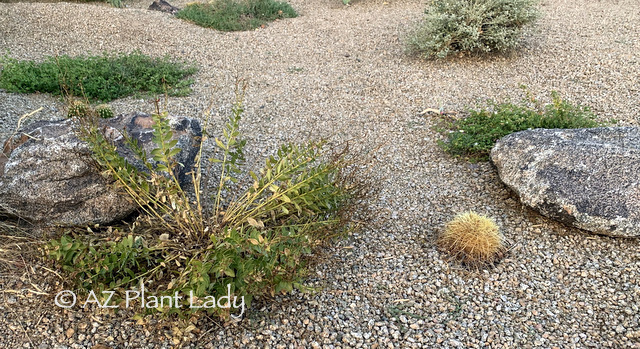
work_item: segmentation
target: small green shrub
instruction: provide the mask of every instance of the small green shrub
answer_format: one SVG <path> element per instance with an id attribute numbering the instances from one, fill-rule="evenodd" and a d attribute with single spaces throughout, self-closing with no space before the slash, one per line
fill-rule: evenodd
<path id="1" fill-rule="evenodd" d="M 288 3 L 271 0 L 248 0 L 244 1 L 228 0 L 218 0 L 208 3 L 198 3 L 190 4 L 176 14 L 176 17 L 192 22 L 203 27 L 213 28 L 222 31 L 241 31 L 254 29 L 266 23 L 277 19 L 297 17 L 297 13 Z"/>
<path id="2" fill-rule="evenodd" d="M 83 96 L 92 100 L 109 101 L 138 93 L 161 94 L 167 92 L 171 95 L 180 96 L 187 95 L 190 91 L 190 85 L 194 81 L 185 79 L 196 72 L 196 68 L 172 61 L 168 57 L 160 58 L 152 58 L 137 51 L 129 54 L 120 54 L 72 58 L 68 56 L 48 57 L 40 64 L 33 61 L 19 61 L 6 56 L 1 58 L 0 87 L 10 92 L 27 93 L 41 92 L 62 95 Z"/>
<path id="3" fill-rule="evenodd" d="M 595 115 L 591 112 L 589 107 L 572 104 L 564 100 L 554 91 L 551 95 L 552 103 L 542 107 L 538 101 L 533 100 L 533 106 L 525 100 L 518 104 L 506 103 L 498 104 L 489 100 L 489 109 L 470 110 L 470 117 L 449 123 L 444 131 L 448 138 L 447 142 L 439 142 L 442 148 L 453 155 L 469 157 L 478 160 L 488 160 L 488 155 L 497 140 L 511 133 L 529 129 L 541 128 L 552 129 L 585 128 L 597 127 L 606 124 L 596 121 Z"/>
<path id="4" fill-rule="evenodd" d="M 231 292 L 231 296 L 244 297 L 248 304 L 254 296 L 271 296 L 296 289 L 305 290 L 302 280 L 305 275 L 305 265 L 314 248 L 344 234 L 358 226 L 354 217 L 369 189 L 355 174 L 357 166 L 349 166 L 346 151 L 330 152 L 322 142 L 303 145 L 282 145 L 276 154 L 267 158 L 263 168 L 246 176 L 248 186 L 233 186 L 239 177 L 244 159 L 243 150 L 246 142 L 240 138 L 239 124 L 243 111 L 242 100 L 239 96 L 223 130 L 223 137 L 214 139 L 219 154 L 210 160 L 220 171 L 215 191 L 210 197 L 212 209 L 203 210 L 201 184 L 201 152 L 192 173 L 193 195 L 186 194 L 173 172 L 179 165 L 174 157 L 178 153 L 166 113 L 154 113 L 153 138 L 156 147 L 151 153 L 155 163 L 151 164 L 133 141 L 128 143 L 150 172 L 140 172 L 122 158 L 90 118 L 77 119 L 83 124 L 81 133 L 90 145 L 96 161 L 139 206 L 144 215 L 140 217 L 131 233 L 111 232 L 108 240 L 90 240 L 85 236 L 64 236 L 49 243 L 46 250 L 49 256 L 57 261 L 81 290 L 115 290 L 122 300 L 124 290 L 130 290 L 143 282 L 149 293 L 156 295 L 193 294 L 199 299 Z M 201 310 L 186 308 L 167 307 L 155 310 L 183 315 Z M 232 314 L 232 309 L 208 308 L 208 312 L 225 318 Z M 234 191 L 238 187 L 249 187 L 243 192 Z"/>
<path id="5" fill-rule="evenodd" d="M 76 0 L 79 2 L 105 2 L 109 4 L 114 7 L 118 8 L 122 8 L 124 7 L 123 0 Z"/>
<path id="6" fill-rule="evenodd" d="M 537 0 L 433 0 L 428 5 L 425 18 L 409 39 L 409 46 L 412 51 L 423 54 L 427 58 L 443 58 L 453 53 L 501 52 L 509 50 L 517 46 L 523 27 L 533 23 L 538 17 Z"/>
<path id="7" fill-rule="evenodd" d="M 122 0 L 106 0 L 106 2 L 110 4 L 114 7 L 119 8 L 123 8 L 124 6 Z"/>
<path id="8" fill-rule="evenodd" d="M 95 111 L 97 113 L 98 117 L 105 119 L 114 117 L 114 113 L 112 109 L 109 105 L 103 104 L 96 106 Z"/>

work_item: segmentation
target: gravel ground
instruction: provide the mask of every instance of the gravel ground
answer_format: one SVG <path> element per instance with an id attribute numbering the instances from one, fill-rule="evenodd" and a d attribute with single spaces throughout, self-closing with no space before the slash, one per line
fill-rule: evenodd
<path id="1" fill-rule="evenodd" d="M 4 293 L 0 301 L 0 347 L 50 348 L 135 347 L 161 348 L 181 345 L 185 347 L 310 348 L 394 348 L 398 347 L 491 348 L 640 348 L 640 242 L 591 235 L 557 224 L 521 206 L 488 163 L 472 164 L 446 156 L 437 146 L 433 119 L 418 115 L 425 108 L 442 107 L 456 112 L 485 99 L 521 98 L 518 87 L 521 83 L 543 98 L 553 89 L 569 99 L 590 105 L 602 119 L 614 118 L 629 126 L 640 122 L 640 10 L 636 0 L 543 0 L 543 16 L 537 29 L 527 34 L 523 48 L 507 57 L 453 59 L 446 62 L 424 62 L 405 53 L 404 38 L 423 12 L 423 1 L 359 1 L 346 8 L 337 0 L 292 0 L 301 17 L 276 22 L 261 30 L 239 33 L 219 33 L 145 10 L 146 1 L 121 10 L 93 4 L 35 3 L 0 4 L 0 49 L 19 59 L 40 59 L 47 55 L 139 50 L 153 56 L 169 54 L 200 65 L 191 97 L 169 99 L 169 112 L 196 117 L 211 98 L 224 108 L 231 100 L 234 77 L 239 75 L 250 79 L 243 130 L 255 159 L 268 154 L 281 142 L 327 136 L 337 140 L 353 139 L 365 150 L 382 145 L 376 156 L 373 176 L 383 185 L 379 200 L 373 204 L 382 210 L 380 227 L 364 230 L 324 252 L 324 261 L 313 268 L 309 284 L 321 288 L 316 294 L 294 294 L 268 302 L 258 302 L 241 323 L 219 324 L 201 319 L 196 330 L 184 334 L 185 324 L 137 323 L 126 315 L 62 309 L 53 306 L 51 297 L 26 292 Z M 493 269 L 468 272 L 435 249 L 433 239 L 454 214 L 467 208 L 495 217 L 514 249 Z M 47 95 L 17 95 L 0 92 L 0 135 L 11 133 L 19 116 L 43 106 L 42 118 L 61 117 L 62 103 Z M 37 287 L 53 295 L 62 288 L 57 277 L 36 267 L 19 279 L 3 277 L 0 288 L 16 290 Z M 115 111 L 152 110 L 148 101 L 130 98 L 112 102 Z"/>

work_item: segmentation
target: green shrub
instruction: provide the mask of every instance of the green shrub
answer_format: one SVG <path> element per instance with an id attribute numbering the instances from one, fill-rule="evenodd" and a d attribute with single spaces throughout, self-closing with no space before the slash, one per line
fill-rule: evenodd
<path id="1" fill-rule="evenodd" d="M 79 2 L 105 2 L 109 4 L 114 7 L 118 8 L 122 8 L 124 7 L 123 0 L 76 0 Z"/>
<path id="2" fill-rule="evenodd" d="M 122 8 L 124 7 L 122 0 L 107 0 L 105 1 L 113 6 L 113 7 Z"/>
<path id="3" fill-rule="evenodd" d="M 428 5 L 425 18 L 409 39 L 409 46 L 411 50 L 422 54 L 427 58 L 443 58 L 453 53 L 501 52 L 514 48 L 518 43 L 523 27 L 534 22 L 539 15 L 537 8 L 537 0 L 433 0 Z"/>
<path id="4" fill-rule="evenodd" d="M 152 58 L 137 51 L 129 54 L 120 54 L 72 58 L 68 56 L 48 57 L 41 63 L 30 61 L 20 61 L 7 57 L 0 58 L 0 65 L 3 69 L 0 73 L 0 87 L 10 92 L 29 93 L 41 92 L 62 95 L 82 96 L 94 100 L 109 101 L 138 93 L 160 94 L 166 92 L 172 95 L 181 96 L 187 95 L 190 91 L 190 84 L 194 81 L 185 79 L 196 72 L 196 68 L 172 61 L 168 57 L 160 58 Z"/>
<path id="5" fill-rule="evenodd" d="M 497 140 L 511 133 L 529 129 L 541 128 L 552 129 L 583 128 L 597 127 L 605 124 L 596 121 L 595 116 L 587 106 L 574 105 L 560 98 L 556 92 L 552 92 L 552 103 L 543 107 L 537 103 L 531 107 L 525 100 L 520 104 L 504 103 L 498 104 L 489 100 L 489 109 L 470 110 L 470 117 L 449 123 L 446 133 L 448 138 L 447 142 L 440 142 L 442 148 L 453 155 L 469 157 L 478 160 L 486 160 L 492 148 Z"/>
<path id="6" fill-rule="evenodd" d="M 271 0 L 248 0 L 244 1 L 228 0 L 218 0 L 208 3 L 196 3 L 188 5 L 176 14 L 177 17 L 194 23 L 203 27 L 213 28 L 222 31 L 241 31 L 254 29 L 268 22 L 284 18 L 292 18 L 298 16 L 295 11 L 288 3 Z"/>
<path id="7" fill-rule="evenodd" d="M 64 236 L 49 243 L 47 251 L 76 282 L 76 286 L 85 290 L 116 290 L 122 300 L 122 290 L 129 290 L 143 282 L 151 295 L 193 294 L 200 299 L 214 295 L 225 295 L 229 286 L 232 296 L 244 298 L 248 304 L 254 296 L 271 296 L 296 289 L 305 290 L 302 280 L 305 275 L 305 264 L 315 247 L 343 235 L 357 226 L 353 218 L 368 190 L 348 165 L 346 152 L 330 153 L 322 142 L 303 145 L 282 145 L 275 156 L 270 156 L 261 171 L 249 172 L 247 190 L 238 193 L 234 189 L 246 186 L 233 186 L 239 177 L 245 143 L 239 136 L 239 123 L 243 112 L 242 101 L 238 98 L 221 137 L 214 139 L 219 155 L 209 160 L 219 167 L 219 182 L 211 196 L 212 210 L 203 210 L 201 184 L 201 153 L 192 174 L 194 195 L 187 194 L 180 185 L 173 171 L 178 164 L 174 157 L 179 150 L 171 139 L 172 132 L 165 112 L 153 115 L 155 149 L 151 154 L 156 164 L 149 163 L 134 142 L 129 143 L 150 171 L 141 173 L 124 160 L 94 124 L 84 123 L 82 134 L 91 146 L 96 161 L 140 207 L 145 214 L 138 219 L 135 233 L 114 232 L 108 235 L 111 241 L 88 241 L 87 237 Z M 168 313 L 188 313 L 200 310 L 171 307 L 156 310 Z M 229 316 L 232 309 L 208 308 L 209 312 L 225 318 Z"/>

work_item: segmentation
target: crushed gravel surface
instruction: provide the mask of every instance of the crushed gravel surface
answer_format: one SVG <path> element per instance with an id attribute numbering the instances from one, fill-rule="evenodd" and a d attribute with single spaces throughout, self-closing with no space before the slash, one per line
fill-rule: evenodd
<path id="1" fill-rule="evenodd" d="M 242 76 L 250 81 L 243 127 L 254 160 L 270 154 L 281 142 L 323 137 L 354 142 L 364 149 L 377 149 L 373 175 L 383 187 L 375 206 L 380 209 L 383 223 L 355 234 L 326 251 L 322 262 L 312 268 L 309 284 L 319 288 L 315 294 L 294 294 L 254 304 L 244 321 L 219 325 L 203 317 L 192 332 L 180 323 L 136 322 L 127 312 L 116 314 L 74 308 L 67 310 L 53 306 L 53 294 L 63 289 L 58 277 L 38 267 L 29 268 L 21 278 L 2 277 L 0 284 L 0 346 L 6 348 L 162 348 L 178 346 L 190 348 L 236 347 L 251 348 L 586 348 L 640 348 L 640 242 L 592 235 L 551 221 L 521 206 L 515 196 L 501 183 L 494 168 L 488 163 L 472 164 L 446 155 L 438 146 L 434 118 L 419 115 L 424 108 L 442 108 L 459 112 L 488 98 L 499 100 L 521 98 L 521 83 L 544 100 L 552 89 L 571 100 L 589 105 L 603 119 L 615 118 L 623 125 L 640 124 L 640 10 L 637 0 L 543 0 L 540 25 L 527 33 L 522 48 L 506 57 L 460 58 L 428 63 L 405 53 L 404 40 L 412 25 L 422 17 L 423 1 L 357 1 L 345 8 L 339 0 L 292 0 L 301 17 L 273 22 L 268 27 L 249 32 L 221 33 L 178 20 L 166 14 L 144 10 L 149 3 L 137 2 L 124 10 L 88 3 L 0 3 L 0 50 L 15 58 L 39 60 L 48 55 L 65 54 L 74 55 L 138 49 L 152 56 L 170 55 L 199 65 L 191 96 L 169 99 L 169 113 L 198 117 L 212 97 L 223 113 L 232 99 L 234 76 Z M 496 218 L 512 248 L 505 260 L 490 270 L 470 271 L 451 261 L 434 247 L 434 239 L 448 219 L 468 208 Z M 64 114 L 61 100 L 47 95 L 19 95 L 0 92 L 0 139 L 12 132 L 19 117 L 42 106 L 41 118 L 57 118 Z M 110 103 L 117 113 L 153 110 L 149 100 L 126 98 Z M 49 296 L 24 291 L 37 287 Z"/>

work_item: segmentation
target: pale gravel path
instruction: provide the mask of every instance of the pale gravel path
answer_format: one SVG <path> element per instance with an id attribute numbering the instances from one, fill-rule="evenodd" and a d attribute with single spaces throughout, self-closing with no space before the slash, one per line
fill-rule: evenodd
<path id="1" fill-rule="evenodd" d="M 251 79 L 244 128 L 256 158 L 266 154 L 282 141 L 322 136 L 356 140 L 362 147 L 371 148 L 386 141 L 377 158 L 375 174 L 384 185 L 378 205 L 384 212 L 384 228 L 360 233 L 329 251 L 330 259 L 313 270 L 312 285 L 325 287 L 318 294 L 281 297 L 260 309 L 251 309 L 250 320 L 222 329 L 214 327 L 190 347 L 257 347 L 308 348 L 316 344 L 326 347 L 482 347 L 527 348 L 640 347 L 640 249 L 639 242 L 590 236 L 550 221 L 520 206 L 489 164 L 470 164 L 447 157 L 438 147 L 432 121 L 416 115 L 424 108 L 441 106 L 455 111 L 486 98 L 519 98 L 518 85 L 524 84 L 542 97 L 553 88 L 570 99 L 588 104 L 603 118 L 615 118 L 628 125 L 640 122 L 640 9 L 635 1 L 545 0 L 539 28 L 528 36 L 524 48 L 508 58 L 466 59 L 443 62 L 423 62 L 404 53 L 403 40 L 411 24 L 420 18 L 424 6 L 421 1 L 361 1 L 346 9 L 335 0 L 291 1 L 302 17 L 277 22 L 262 30 L 225 34 L 181 22 L 163 14 L 145 11 L 143 2 L 123 10 L 84 4 L 0 4 L 0 50 L 9 49 L 12 57 L 34 59 L 63 52 L 70 55 L 139 49 L 150 55 L 170 54 L 201 65 L 191 97 L 170 100 L 169 110 L 175 114 L 198 115 L 210 97 L 210 89 L 219 85 L 218 101 L 228 103 L 235 74 Z M 150 331 L 121 317 L 33 307 L 43 300 L 39 297 L 19 298 L 4 296 L 0 321 L 0 347 L 89 347 L 98 343 L 121 347 L 168 347 L 170 328 Z M 494 216 L 515 246 L 512 254 L 493 270 L 470 274 L 445 261 L 433 246 L 433 238 L 453 213 L 470 208 Z M 62 109 L 57 99 L 46 96 L 20 96 L 0 92 L 0 128 L 6 135 L 19 115 L 41 106 Z M 125 98 L 112 103 L 117 112 L 150 109 L 148 102 Z"/>

